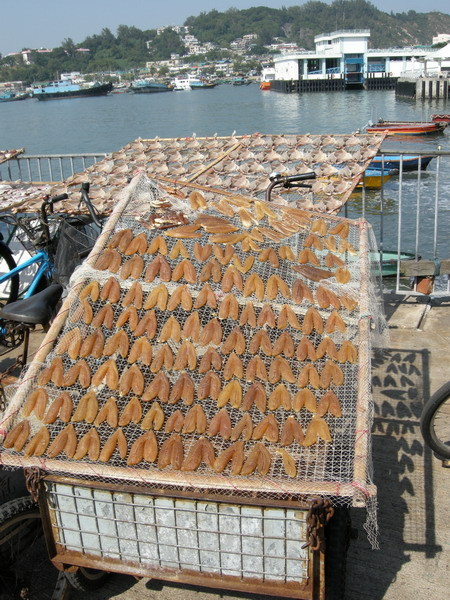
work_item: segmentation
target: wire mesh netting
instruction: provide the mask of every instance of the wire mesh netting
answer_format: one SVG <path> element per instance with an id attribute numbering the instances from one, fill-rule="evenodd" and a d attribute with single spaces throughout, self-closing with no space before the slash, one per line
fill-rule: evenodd
<path id="1" fill-rule="evenodd" d="M 207 202 L 203 194 L 183 183 L 165 190 L 141 175 L 132 182 L 88 260 L 77 272 L 65 311 L 59 315 L 63 325 L 44 363 L 32 366 L 22 380 L 7 416 L 8 435 L 2 451 L 4 463 L 41 466 L 50 472 L 219 494 L 288 499 L 324 495 L 337 503 L 370 504 L 370 531 L 375 535 L 374 501 L 375 491 L 370 475 L 370 428 L 371 422 L 369 321 L 382 321 L 370 277 L 368 223 L 346 220 L 230 194 L 211 193 Z"/>

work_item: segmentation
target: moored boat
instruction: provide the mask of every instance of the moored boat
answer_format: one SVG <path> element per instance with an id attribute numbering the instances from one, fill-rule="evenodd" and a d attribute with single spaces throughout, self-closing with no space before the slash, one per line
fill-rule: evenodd
<path id="1" fill-rule="evenodd" d="M 428 135 L 442 132 L 446 126 L 446 124 L 441 122 L 424 122 L 390 121 L 385 121 L 381 119 L 375 124 L 366 125 L 366 133 L 378 133 L 387 132 L 388 135 Z"/>
<path id="2" fill-rule="evenodd" d="M 363 188 L 370 189 L 379 189 L 394 175 L 398 174 L 398 169 L 386 169 L 382 170 L 374 169 L 366 169 L 362 177 L 356 186 L 356 190 Z"/>
<path id="3" fill-rule="evenodd" d="M 200 79 L 190 74 L 186 76 L 177 77 L 170 82 L 172 86 L 174 91 L 182 91 L 191 90 L 191 83 L 199 83 Z"/>
<path id="4" fill-rule="evenodd" d="M 243 77 L 236 77 L 232 79 L 232 85 L 235 86 L 239 86 L 248 85 L 252 82 L 251 81 Z"/>
<path id="5" fill-rule="evenodd" d="M 381 170 L 400 169 L 400 164 L 402 164 L 403 171 L 415 171 L 419 170 L 419 163 L 420 165 L 420 170 L 425 170 L 433 158 L 433 156 L 425 155 L 420 156 L 418 155 L 385 155 L 384 157 L 380 156 L 375 156 L 369 165 L 369 169 L 373 170 L 376 169 Z"/>
<path id="6" fill-rule="evenodd" d="M 29 98 L 29 94 L 25 92 L 19 92 L 7 91 L 1 94 L 0 95 L 0 102 L 7 102 L 23 100 Z"/>
<path id="7" fill-rule="evenodd" d="M 155 93 L 172 91 L 173 87 L 166 83 L 143 79 L 134 81 L 130 86 L 130 90 L 135 93 Z"/>
<path id="8" fill-rule="evenodd" d="M 431 121 L 436 122 L 450 123 L 450 114 L 432 114 L 431 117 Z"/>
<path id="9" fill-rule="evenodd" d="M 103 84 L 99 82 L 85 83 L 75 83 L 70 80 L 63 80 L 51 82 L 48 85 L 33 89 L 33 97 L 41 101 L 55 99 L 62 99 L 78 97 L 90 97 L 107 95 L 112 89 L 113 84 L 111 82 Z"/>
<path id="10" fill-rule="evenodd" d="M 190 87 L 192 90 L 207 89 L 211 89 L 215 87 L 216 87 L 216 83 L 204 80 L 192 80 L 190 83 Z"/>
<path id="11" fill-rule="evenodd" d="M 378 262 L 381 264 L 381 273 L 382 277 L 392 277 L 397 275 L 397 270 L 398 260 L 402 261 L 411 260 L 415 260 L 415 254 L 406 252 L 402 252 L 398 256 L 398 251 L 394 250 L 383 250 L 383 252 L 371 253 L 370 256 L 370 260 Z"/>
<path id="12" fill-rule="evenodd" d="M 267 67 L 267 66 L 262 69 L 260 82 L 260 86 L 259 86 L 261 90 L 270 90 L 271 88 L 271 83 L 275 78 L 275 71 L 274 67 Z"/>

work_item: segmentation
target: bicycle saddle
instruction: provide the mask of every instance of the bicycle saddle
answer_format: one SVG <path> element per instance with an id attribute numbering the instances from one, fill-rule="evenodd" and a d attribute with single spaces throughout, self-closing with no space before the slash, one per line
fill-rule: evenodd
<path id="1" fill-rule="evenodd" d="M 43 290 L 28 298 L 19 300 L 6 305 L 0 310 L 0 318 L 12 321 L 21 322 L 27 324 L 45 324 L 49 322 L 55 310 L 57 304 L 63 292 L 63 287 L 59 284 L 52 284 Z"/>

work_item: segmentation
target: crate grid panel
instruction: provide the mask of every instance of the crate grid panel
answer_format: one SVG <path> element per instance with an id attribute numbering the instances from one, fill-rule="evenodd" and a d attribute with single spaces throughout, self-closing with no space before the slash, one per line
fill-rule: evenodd
<path id="1" fill-rule="evenodd" d="M 270 581 L 301 582 L 308 578 L 308 550 L 301 548 L 305 541 L 305 522 L 306 512 L 283 508 L 269 508 L 173 498 L 147 496 L 142 494 L 110 491 L 52 482 L 46 482 L 46 491 L 58 542 L 68 550 L 102 558 L 135 562 L 143 566 L 197 571 L 240 578 L 249 577 Z"/>

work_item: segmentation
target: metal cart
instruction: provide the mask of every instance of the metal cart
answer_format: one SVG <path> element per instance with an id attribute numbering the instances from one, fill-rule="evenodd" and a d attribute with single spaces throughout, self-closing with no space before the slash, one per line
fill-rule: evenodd
<path id="1" fill-rule="evenodd" d="M 166 217 L 172 219 L 180 207 L 180 196 L 192 199 L 186 210 L 190 223 L 200 209 L 194 186 L 181 182 L 175 197 L 139 176 L 122 197 L 66 300 L 45 341 L 11 401 L 3 428 L 7 438 L 0 457 L 5 465 L 25 467 L 30 489 L 39 500 L 51 560 L 59 569 L 73 572 L 76 567 L 105 570 L 241 591 L 305 599 L 325 599 L 325 571 L 340 570 L 345 561 L 345 549 L 348 538 L 348 521 L 340 507 L 363 506 L 377 493 L 370 479 L 370 426 L 371 414 L 369 350 L 369 244 L 367 223 L 266 207 L 274 223 L 295 217 L 302 227 L 291 223 L 292 233 L 281 235 L 296 253 L 305 248 L 305 240 L 318 221 L 331 232 L 345 228 L 340 255 L 358 296 L 350 308 L 342 306 L 342 330 L 309 332 L 316 348 L 324 337 L 335 339 L 336 347 L 352 339 L 357 350 L 357 360 L 343 359 L 336 363 L 344 379 L 337 384 L 311 386 L 320 400 L 326 388 L 334 387 L 342 405 L 342 414 L 320 416 L 276 405 L 271 411 L 283 423 L 293 413 L 306 431 L 313 418 L 323 418 L 332 434 L 332 440 L 319 436 L 310 444 L 293 443 L 281 447 L 278 436 L 264 440 L 270 459 L 267 471 L 258 466 L 249 475 L 212 468 L 205 463 L 194 469 L 159 468 L 155 461 L 128 461 L 117 445 L 108 458 L 76 456 L 67 449 L 53 452 L 54 444 L 71 426 L 77 447 L 94 423 L 102 449 L 117 429 L 117 421 L 71 418 L 58 418 L 44 425 L 49 437 L 43 452 L 15 446 L 8 435 L 25 420 L 30 431 L 26 444 L 36 439 L 51 405 L 64 388 L 76 412 L 84 396 L 92 390 L 91 376 L 105 363 L 104 356 L 84 357 L 89 364 L 89 383 L 83 383 L 79 374 L 74 384 L 53 375 L 56 358 L 63 356 L 63 376 L 67 375 L 81 355 L 70 343 L 80 334 L 80 345 L 92 332 L 92 320 L 110 301 L 96 295 L 88 298 L 89 283 L 98 280 L 102 290 L 112 270 L 98 262 L 112 246 L 116 233 L 135 227 L 134 235 L 153 241 L 165 231 L 158 228 L 158 211 L 166 210 L 171 197 L 174 205 Z M 138 392 L 130 388 L 123 390 L 101 381 L 94 389 L 103 408 L 115 389 L 114 404 L 120 414 Z M 312 302 L 294 302 L 290 296 L 271 301 L 276 315 L 289 305 L 301 325 L 322 283 L 309 281 Z M 159 280 L 147 281 L 143 273 L 121 282 L 119 314 L 125 310 L 124 298 L 136 282 L 151 294 Z M 143 432 L 138 423 L 127 421 L 121 429 L 127 453 Z M 199 440 L 209 436 L 205 429 L 187 432 L 183 438 L 185 458 Z M 287 324 L 271 332 L 278 339 L 281 330 L 291 331 L 296 343 L 307 335 L 305 327 Z M 37 387 L 46 390 L 45 411 L 27 404 Z M 291 356 L 296 381 L 284 381 L 293 399 L 303 362 Z M 160 398 L 158 389 L 151 400 L 160 399 L 166 424 L 179 405 Z M 266 282 L 276 266 L 262 261 L 252 269 Z M 218 413 L 217 399 L 206 398 L 203 404 L 208 422 Z M 208 211 L 219 202 L 234 200 L 216 190 L 210 192 Z M 154 381 L 157 370 L 148 365 L 139 365 L 146 385 Z M 326 541 L 342 559 L 335 568 L 326 560 Z M 233 426 L 243 413 L 239 404 L 225 406 Z M 230 443 L 211 435 L 214 456 L 218 456 Z M 153 426 L 159 451 L 171 432 Z M 319 306 L 320 318 L 329 323 L 335 306 Z M 124 358 L 116 357 L 120 379 L 130 367 Z M 281 271 L 290 286 L 298 275 L 287 266 Z M 224 337 L 235 328 L 235 320 L 223 317 Z M 107 341 L 120 328 L 100 323 Z M 235 206 L 251 210 L 251 199 L 234 198 Z M 196 299 L 204 283 L 184 285 Z M 283 461 L 286 446 L 295 465 L 294 474 Z M 347 282 L 334 286 L 334 297 L 343 298 Z M 167 368 L 167 380 L 174 386 L 180 373 Z M 183 343 L 182 337 L 169 342 L 175 356 Z M 170 239 L 172 266 L 181 262 L 172 250 L 178 242 Z M 328 359 L 326 354 L 315 363 L 321 374 Z M 268 396 L 280 381 L 274 377 L 266 386 Z M 189 253 L 200 235 L 184 240 Z M 262 248 L 280 247 L 281 241 L 259 243 Z M 155 257 L 147 250 L 140 259 L 146 265 Z M 261 410 L 250 406 L 251 419 L 259 420 Z M 171 311 L 179 318 L 186 318 L 189 308 Z M 129 331 L 130 346 L 135 332 L 126 321 L 121 328 Z M 241 309 L 247 299 L 238 291 L 234 292 Z M 158 333 L 164 320 L 164 308 L 158 312 Z M 264 305 L 261 298 L 251 299 L 257 311 Z M 242 381 L 242 394 L 250 386 L 248 374 Z M 207 312 L 203 327 L 220 308 Z M 142 405 L 153 405 L 141 392 Z M 182 405 L 185 417 L 193 402 Z M 234 249 L 242 264 L 246 254 Z M 215 284 L 221 302 L 226 294 Z M 152 355 L 163 342 L 161 332 Z M 193 366 L 190 372 L 195 380 L 198 371 Z M 336 581 L 342 578 L 342 572 L 335 572 Z M 42 373 L 51 374 L 43 384 Z M 130 259 L 123 253 L 121 265 Z M 172 295 L 176 286 L 167 284 Z M 240 328 L 247 335 L 247 323 Z M 252 450 L 256 443 L 246 440 Z M 266 363 L 276 360 L 266 355 Z M 333 517 L 336 508 L 341 517 Z"/>

